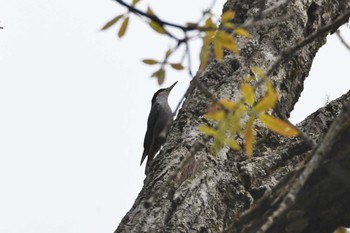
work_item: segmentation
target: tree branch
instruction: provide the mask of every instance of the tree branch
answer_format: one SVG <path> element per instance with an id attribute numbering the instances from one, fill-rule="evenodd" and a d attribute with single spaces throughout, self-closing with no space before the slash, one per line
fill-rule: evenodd
<path id="1" fill-rule="evenodd" d="M 332 22 L 316 31 L 306 38 L 293 46 L 281 52 L 281 54 L 275 63 L 271 66 L 267 72 L 267 76 L 270 76 L 275 69 L 282 63 L 293 56 L 295 53 L 303 47 L 310 43 L 320 36 L 330 32 L 332 30 L 334 30 L 334 26 L 338 25 L 342 22 L 350 17 L 350 9 L 349 9 L 342 15 Z"/>
<path id="2" fill-rule="evenodd" d="M 181 25 L 162 20 L 158 17 L 153 15 L 150 15 L 128 4 L 121 0 L 114 0 L 117 2 L 128 9 L 130 11 L 136 14 L 138 14 L 150 19 L 151 20 L 163 26 L 164 25 L 170 26 L 174 28 L 180 29 L 185 32 L 188 31 L 198 30 L 196 29 L 198 28 L 190 27 L 185 27 Z"/>
<path id="3" fill-rule="evenodd" d="M 337 36 L 340 40 L 343 45 L 349 50 L 350 50 L 350 47 L 344 39 L 340 34 L 340 31 L 338 30 L 337 29 L 336 34 Z"/>

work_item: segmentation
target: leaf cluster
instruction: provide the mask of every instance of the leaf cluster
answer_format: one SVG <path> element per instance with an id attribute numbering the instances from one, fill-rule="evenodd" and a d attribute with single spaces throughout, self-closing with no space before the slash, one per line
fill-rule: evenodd
<path id="1" fill-rule="evenodd" d="M 244 37 L 249 38 L 249 32 L 242 28 L 235 27 L 233 20 L 235 15 L 234 11 L 228 10 L 222 14 L 221 19 L 221 27 L 219 28 L 213 21 L 213 16 L 210 14 L 205 23 L 204 27 L 200 27 L 204 34 L 202 38 L 203 43 L 200 55 L 200 60 L 201 64 L 200 66 L 200 70 L 204 70 L 207 65 L 211 52 L 210 48 L 213 46 L 214 56 L 219 62 L 223 60 L 224 56 L 224 51 L 226 50 L 233 53 L 238 54 L 239 50 L 237 46 L 236 40 L 234 36 L 235 34 Z"/>
<path id="2" fill-rule="evenodd" d="M 190 75 L 193 77 L 191 70 L 191 60 L 189 42 L 195 39 L 202 39 L 202 47 L 199 55 L 200 61 L 199 74 L 205 69 L 211 58 L 215 59 L 219 62 L 223 61 L 226 53 L 231 53 L 239 55 L 239 49 L 236 41 L 237 37 L 249 38 L 250 35 L 247 30 L 241 27 L 237 27 L 234 23 L 235 12 L 231 10 L 225 11 L 219 19 L 208 10 L 204 12 L 200 20 L 195 23 L 188 23 L 184 26 L 171 23 L 160 19 L 149 6 L 145 12 L 143 12 L 135 8 L 136 4 L 141 0 L 134 0 L 130 6 L 121 0 L 116 1 L 128 8 L 127 12 L 115 17 L 103 26 L 101 30 L 105 30 L 111 27 L 121 20 L 122 22 L 118 32 L 119 39 L 124 36 L 128 26 L 129 20 L 129 14 L 132 13 L 145 19 L 150 28 L 161 35 L 165 35 L 175 40 L 176 44 L 165 52 L 164 59 L 160 60 L 154 59 L 142 59 L 143 63 L 152 66 L 159 66 L 156 71 L 152 73 L 151 77 L 156 78 L 160 85 L 164 82 L 166 73 L 166 68 L 170 67 L 176 70 L 188 69 Z M 235 150 L 240 150 L 243 144 L 247 157 L 252 156 L 254 145 L 256 142 L 256 124 L 259 122 L 276 133 L 286 137 L 296 136 L 300 133 L 294 126 L 280 119 L 274 117 L 268 113 L 275 107 L 278 100 L 278 94 L 273 87 L 272 83 L 263 70 L 257 67 L 252 67 L 251 70 L 254 75 L 244 79 L 240 89 L 241 99 L 237 101 L 223 99 L 217 100 L 209 106 L 208 111 L 205 117 L 212 122 L 210 125 L 200 125 L 199 130 L 209 136 L 213 137 L 212 151 L 215 154 L 226 145 Z M 170 57 L 184 44 L 184 54 L 180 62 L 170 62 Z M 183 33 L 183 38 L 179 38 L 173 35 L 171 31 L 167 27 L 171 27 L 176 29 L 180 29 Z M 261 89 L 262 96 L 258 100 L 255 93 L 258 93 L 258 89 Z M 182 63 L 187 59 L 187 67 Z"/>
<path id="3" fill-rule="evenodd" d="M 261 79 L 257 82 L 262 83 L 262 87 L 265 91 L 262 97 L 258 100 L 256 100 L 256 88 L 248 82 L 242 83 L 240 90 L 242 97 L 240 101 L 236 102 L 229 100 L 222 99 L 209 106 L 207 114 L 204 116 L 211 121 L 214 126 L 204 125 L 199 126 L 199 130 L 205 134 L 213 137 L 212 151 L 215 154 L 226 145 L 235 150 L 240 150 L 241 147 L 238 141 L 239 137 L 244 140 L 245 153 L 249 158 L 253 153 L 254 145 L 256 141 L 255 131 L 255 124 L 258 120 L 267 128 L 282 136 L 289 137 L 295 136 L 299 134 L 299 130 L 289 123 L 277 118 L 271 116 L 268 112 L 275 107 L 278 100 L 278 95 L 271 82 L 260 68 L 256 67 L 250 68 L 255 75 L 256 76 L 247 78 L 246 80 Z"/>
<path id="4" fill-rule="evenodd" d="M 200 71 L 204 70 L 213 51 L 214 56 L 218 61 L 222 61 L 224 57 L 224 52 L 227 51 L 238 54 L 239 50 L 236 42 L 235 35 L 246 37 L 249 38 L 249 34 L 245 29 L 234 26 L 233 21 L 235 14 L 233 11 L 229 10 L 223 13 L 219 19 L 209 10 L 203 12 L 203 15 L 198 22 L 190 22 L 183 26 L 174 24 L 161 20 L 149 6 L 147 11 L 143 12 L 135 8 L 136 4 L 141 0 L 133 0 L 132 4 L 128 5 L 121 1 L 118 2 L 128 7 L 128 11 L 124 14 L 118 15 L 108 22 L 102 27 L 102 31 L 111 27 L 121 20 L 122 22 L 118 32 L 118 37 L 120 38 L 124 36 L 129 24 L 130 13 L 133 13 L 139 16 L 144 16 L 147 23 L 151 29 L 160 34 L 168 36 L 176 41 L 176 43 L 170 50 L 173 52 L 179 49 L 183 43 L 185 45 L 183 59 L 179 62 L 173 63 L 169 63 L 171 67 L 177 70 L 182 70 L 185 66 L 192 77 L 191 66 L 191 58 L 189 50 L 189 42 L 200 38 L 203 42 L 200 54 Z M 143 63 L 150 65 L 161 64 L 160 68 L 150 76 L 157 78 L 158 83 L 161 84 L 164 82 L 166 72 L 165 67 L 166 63 L 165 60 L 161 61 L 157 61 L 153 59 L 144 59 Z M 171 31 L 167 30 L 167 26 L 179 29 L 184 33 L 183 38 L 179 38 L 173 35 Z M 188 63 L 186 67 L 183 63 L 186 56 Z M 217 26 L 221 23 L 221 27 Z M 165 57 L 168 59 L 170 55 Z"/>
<path id="5" fill-rule="evenodd" d="M 148 65 L 160 65 L 160 68 L 151 75 L 151 77 L 157 78 L 158 82 L 159 86 L 160 85 L 164 82 L 165 78 L 165 66 L 168 65 L 174 69 L 177 70 L 183 70 L 184 68 L 182 64 L 180 63 L 169 63 L 168 60 L 169 56 L 172 54 L 173 50 L 169 49 L 166 53 L 164 58 L 163 61 L 159 61 L 152 59 L 143 59 L 142 62 Z"/>
<path id="6" fill-rule="evenodd" d="M 108 29 L 114 25 L 119 21 L 121 20 L 122 22 L 120 27 L 118 31 L 118 37 L 121 38 L 125 35 L 127 29 L 129 24 L 129 18 L 130 10 L 128 10 L 125 14 L 121 14 L 116 16 L 105 24 L 101 29 L 101 30 L 105 30 Z M 133 1 L 131 5 L 133 7 L 141 0 L 133 0 Z"/>

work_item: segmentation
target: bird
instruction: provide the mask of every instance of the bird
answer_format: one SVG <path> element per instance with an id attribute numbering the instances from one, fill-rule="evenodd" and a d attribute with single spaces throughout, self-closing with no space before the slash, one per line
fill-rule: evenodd
<path id="1" fill-rule="evenodd" d="M 153 96 L 151 103 L 151 109 L 148 117 L 146 135 L 145 133 L 144 143 L 143 145 L 144 149 L 141 160 L 140 167 L 147 156 L 148 157 L 145 170 L 146 176 L 149 172 L 150 164 L 156 154 L 164 143 L 167 137 L 169 129 L 173 121 L 173 114 L 171 109 L 168 103 L 168 97 L 170 92 L 177 83 L 176 81 L 174 84 L 167 88 L 159 89 Z"/>

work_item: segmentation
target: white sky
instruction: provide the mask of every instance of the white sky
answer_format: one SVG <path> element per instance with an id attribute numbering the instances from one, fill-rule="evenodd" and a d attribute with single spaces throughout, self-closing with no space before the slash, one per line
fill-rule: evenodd
<path id="1" fill-rule="evenodd" d="M 105 32 L 98 31 L 107 21 L 126 10 L 113 1 L 81 0 L 72 1 L 36 0 L 0 0 L 0 26 L 4 27 L 0 33 L 0 233 L 80 233 L 113 232 L 126 212 L 130 209 L 143 183 L 145 166 L 139 167 L 146 124 L 152 95 L 159 87 L 154 79 L 148 78 L 155 68 L 144 65 L 139 61 L 144 58 L 160 59 L 170 44 L 167 39 L 157 35 L 150 29 L 142 25 L 139 19 L 132 18 L 125 38 L 121 40 L 116 39 L 117 26 Z M 322 105 L 328 94 L 332 100 L 346 92 L 350 86 L 348 67 L 350 54 L 335 37 L 319 53 L 305 87 L 305 91 L 292 116 L 293 122 L 297 122 Z M 151 0 L 150 5 L 161 17 L 178 22 L 194 21 L 200 17 L 201 12 L 211 1 L 197 0 L 157 1 Z M 170 100 L 174 108 L 184 92 L 190 80 L 185 72 L 171 72 L 167 77 L 165 87 L 179 79 Z M 344 34 L 350 31 L 345 27 Z"/>

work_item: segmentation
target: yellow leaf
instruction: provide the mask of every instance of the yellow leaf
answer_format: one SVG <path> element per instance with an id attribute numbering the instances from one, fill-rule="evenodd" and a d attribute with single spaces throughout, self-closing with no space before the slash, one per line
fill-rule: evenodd
<path id="1" fill-rule="evenodd" d="M 173 52 L 173 50 L 172 49 L 168 49 L 166 52 L 165 56 L 166 60 Z"/>
<path id="2" fill-rule="evenodd" d="M 200 65 L 199 70 L 205 70 L 203 69 L 207 66 L 209 55 L 210 49 L 209 45 L 203 44 L 200 54 Z"/>
<path id="3" fill-rule="evenodd" d="M 234 18 L 235 14 L 235 12 L 231 10 L 228 10 L 224 12 L 221 17 L 222 21 L 225 22 L 230 20 Z"/>
<path id="4" fill-rule="evenodd" d="M 255 78 L 254 76 L 245 76 L 243 79 L 244 82 L 249 82 L 256 79 Z"/>
<path id="5" fill-rule="evenodd" d="M 255 100 L 255 94 L 253 88 L 250 84 L 249 84 L 246 83 L 241 85 L 241 91 L 243 95 L 245 102 L 246 103 L 251 106 L 254 104 Z"/>
<path id="6" fill-rule="evenodd" d="M 149 6 L 147 9 L 147 14 L 151 16 L 155 16 L 155 15 L 151 8 Z"/>
<path id="7" fill-rule="evenodd" d="M 217 135 L 217 131 L 211 127 L 210 127 L 207 125 L 202 124 L 202 125 L 199 126 L 199 130 L 203 133 L 210 136 L 214 136 Z"/>
<path id="8" fill-rule="evenodd" d="M 208 18 L 205 23 L 205 26 L 206 30 L 214 30 L 215 31 L 217 27 L 216 26 L 213 22 L 211 18 Z"/>
<path id="9" fill-rule="evenodd" d="M 215 136 L 215 140 L 217 140 L 221 145 L 222 147 L 224 143 L 226 138 L 225 128 L 224 123 L 223 125 L 221 121 L 218 126 L 217 134 Z"/>
<path id="10" fill-rule="evenodd" d="M 257 66 L 253 66 L 252 68 L 251 66 L 251 71 L 257 76 L 259 76 L 261 78 L 266 78 L 266 75 L 264 71 L 258 67 Z"/>
<path id="11" fill-rule="evenodd" d="M 231 149 L 236 150 L 240 150 L 241 148 L 239 144 L 233 139 L 228 139 L 227 138 L 226 143 Z"/>
<path id="12" fill-rule="evenodd" d="M 215 40 L 214 43 L 214 53 L 215 57 L 218 61 L 222 61 L 224 57 L 224 54 L 221 42 L 219 40 Z"/>
<path id="13" fill-rule="evenodd" d="M 275 132 L 285 137 L 291 137 L 295 136 L 299 134 L 299 130 L 297 129 L 292 125 L 280 119 L 276 118 L 273 117 L 267 114 L 261 114 L 259 117 L 259 119 L 266 127 Z"/>
<path id="14" fill-rule="evenodd" d="M 211 42 L 212 42 L 215 35 L 215 33 L 213 32 L 207 32 L 203 38 L 203 43 L 208 46 L 209 46 Z"/>
<path id="15" fill-rule="evenodd" d="M 236 43 L 231 43 L 233 44 L 224 44 L 223 47 L 228 50 L 229 50 L 234 53 L 238 54 L 239 52 L 238 48 L 237 47 Z"/>
<path id="16" fill-rule="evenodd" d="M 223 47 L 231 51 L 231 52 L 238 53 L 238 50 L 235 39 L 228 33 L 223 31 L 220 31 L 217 33 L 216 40 L 218 40 L 222 43 L 222 47 Z"/>
<path id="17" fill-rule="evenodd" d="M 217 40 L 218 39 L 224 44 L 228 43 L 229 44 L 235 43 L 234 38 L 228 33 L 223 31 L 219 31 L 217 34 L 216 38 L 217 36 Z"/>
<path id="18" fill-rule="evenodd" d="M 151 59 L 143 59 L 142 62 L 146 64 L 151 65 L 158 64 L 159 62 L 155 60 Z"/>
<path id="19" fill-rule="evenodd" d="M 117 21 L 123 17 L 123 15 L 119 15 L 117 16 L 105 24 L 101 30 L 105 30 L 112 26 L 116 23 L 117 23 Z"/>
<path id="20" fill-rule="evenodd" d="M 158 81 L 159 86 L 160 85 L 164 82 L 165 76 L 165 70 L 162 68 L 153 73 L 151 77 L 156 77 Z"/>
<path id="21" fill-rule="evenodd" d="M 177 70 L 182 70 L 185 68 L 181 65 L 183 64 L 177 63 L 171 63 L 171 65 L 170 63 L 171 67 Z"/>
<path id="22" fill-rule="evenodd" d="M 253 127 L 254 119 L 255 118 L 249 118 L 245 126 L 245 132 L 244 136 L 245 142 L 245 149 L 248 159 L 253 153 L 253 147 L 255 143 L 255 136 Z"/>
<path id="23" fill-rule="evenodd" d="M 249 38 L 250 36 L 249 32 L 246 30 L 242 28 L 238 28 L 234 29 L 234 32 L 239 35 L 243 37 Z"/>
<path id="24" fill-rule="evenodd" d="M 215 137 L 211 148 L 211 152 L 212 152 L 214 156 L 216 156 L 218 151 L 224 146 L 223 141 L 222 142 L 219 138 Z"/>
<path id="25" fill-rule="evenodd" d="M 221 120 L 225 118 L 225 112 L 221 110 L 222 111 L 211 112 L 209 112 L 203 116 L 206 116 L 204 117 L 210 120 Z"/>
<path id="26" fill-rule="evenodd" d="M 348 232 L 346 228 L 344 227 L 338 227 L 337 229 L 332 232 L 335 233 L 347 233 Z"/>
<path id="27" fill-rule="evenodd" d="M 157 32 L 161 34 L 167 34 L 167 32 L 164 28 L 163 25 L 161 25 L 157 22 L 153 20 L 152 19 L 149 23 L 150 27 L 156 31 Z M 158 18 L 154 13 L 150 7 L 148 7 L 147 10 L 147 14 L 154 17 L 158 19 Z"/>
<path id="28" fill-rule="evenodd" d="M 149 24 L 152 29 L 161 34 L 167 34 L 167 32 L 163 27 L 163 26 L 158 23 L 154 21 L 151 21 Z"/>
<path id="29" fill-rule="evenodd" d="M 258 113 L 261 113 L 266 111 L 274 107 L 278 99 L 278 95 L 274 90 L 271 83 L 268 86 L 268 88 L 267 95 L 260 100 L 253 108 L 254 111 Z"/>
<path id="30" fill-rule="evenodd" d="M 165 77 L 165 70 L 164 69 L 160 69 L 159 71 L 158 80 L 159 85 L 163 84 Z"/>
<path id="31" fill-rule="evenodd" d="M 231 22 L 223 22 L 223 24 L 224 28 L 225 28 L 229 29 L 234 30 L 235 28 L 234 24 Z"/>
<path id="32" fill-rule="evenodd" d="M 222 105 L 225 108 L 229 110 L 234 110 L 237 106 L 238 105 L 234 102 L 230 100 L 224 99 L 222 99 L 218 101 L 218 104 Z"/>
<path id="33" fill-rule="evenodd" d="M 134 6 L 141 0 L 133 0 L 132 5 L 133 6 Z"/>
<path id="34" fill-rule="evenodd" d="M 124 36 L 125 33 L 128 25 L 129 19 L 129 17 L 125 18 L 122 24 L 118 33 L 118 36 L 120 39 L 123 35 Z"/>

